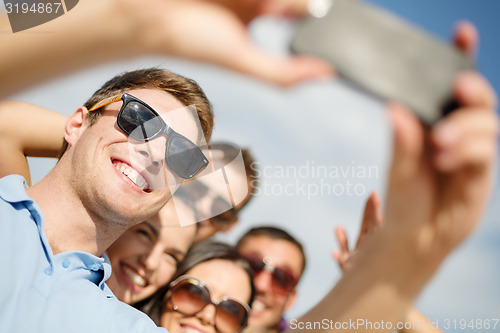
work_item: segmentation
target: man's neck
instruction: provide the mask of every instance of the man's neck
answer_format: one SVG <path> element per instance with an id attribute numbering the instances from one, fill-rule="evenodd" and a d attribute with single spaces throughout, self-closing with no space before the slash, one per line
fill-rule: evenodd
<path id="1" fill-rule="evenodd" d="M 54 254 L 69 251 L 83 251 L 100 257 L 106 249 L 119 237 L 124 230 L 110 230 L 110 228 L 103 228 L 106 224 L 102 223 L 97 218 L 92 216 L 69 186 L 69 182 L 61 182 L 60 179 L 66 179 L 58 175 L 57 166 L 42 180 L 38 183 L 27 189 L 27 193 L 38 205 L 42 211 L 44 218 L 44 230 L 50 245 Z"/>

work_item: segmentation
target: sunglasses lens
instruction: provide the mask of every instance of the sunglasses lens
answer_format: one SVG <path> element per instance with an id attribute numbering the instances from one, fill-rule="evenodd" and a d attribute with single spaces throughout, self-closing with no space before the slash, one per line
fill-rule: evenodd
<path id="1" fill-rule="evenodd" d="M 125 106 L 120 113 L 117 120 L 119 126 L 126 134 L 139 141 L 145 141 L 159 133 L 162 130 L 163 122 L 159 116 L 143 105 L 134 101 L 130 101 Z"/>
<path id="2" fill-rule="evenodd" d="M 246 258 L 254 274 L 255 275 L 263 270 L 265 266 L 265 264 L 261 259 L 249 256 L 246 257 Z"/>
<path id="3" fill-rule="evenodd" d="M 176 311 L 186 315 L 193 315 L 202 310 L 209 302 L 207 294 L 205 289 L 195 284 L 189 282 L 185 282 L 180 285 L 176 286 L 171 296 L 171 302 L 174 307 L 176 307 Z"/>
<path id="4" fill-rule="evenodd" d="M 284 269 L 275 267 L 272 273 L 273 279 L 273 285 L 276 292 L 282 294 L 286 294 L 292 290 L 296 286 L 296 281 L 292 274 Z M 259 273 L 264 269 L 266 265 L 263 260 L 257 257 L 250 256 L 246 256 L 247 261 L 248 261 L 253 272 L 255 277 Z"/>
<path id="5" fill-rule="evenodd" d="M 246 309 L 242 305 L 235 301 L 231 300 L 225 300 L 218 304 L 216 308 L 216 326 L 218 331 L 222 333 L 232 333 L 237 332 L 246 325 L 248 315 Z"/>
<path id="6" fill-rule="evenodd" d="M 209 304 L 215 304 L 211 302 L 209 291 L 204 287 L 199 285 L 192 279 L 182 281 L 172 289 L 172 293 L 169 302 L 173 306 L 175 311 L 187 316 L 193 316 L 200 312 Z M 248 317 L 248 313 L 245 307 L 238 302 L 229 299 L 225 299 L 216 305 L 215 324 L 218 332 L 225 333 L 232 333 L 237 332 L 246 325 Z"/>
<path id="7" fill-rule="evenodd" d="M 196 145 L 186 138 L 178 134 L 169 139 L 166 160 L 169 167 L 180 177 L 184 179 L 189 179 L 193 177 L 208 164 L 208 162 L 202 152 Z"/>
<path id="8" fill-rule="evenodd" d="M 118 116 L 117 122 L 119 127 L 128 135 L 134 139 L 140 141 L 147 141 L 153 139 L 168 128 L 158 114 L 150 108 L 134 100 L 127 100 L 130 96 L 124 99 L 125 104 L 122 108 Z M 171 170 L 184 179 L 189 179 L 193 177 L 208 165 L 208 161 L 198 147 L 188 139 L 172 130 L 172 135 L 168 140 L 168 146 L 166 150 L 166 161 Z"/>
<path id="9" fill-rule="evenodd" d="M 289 273 L 282 269 L 278 268 L 276 268 L 273 273 L 274 284 L 276 289 L 280 292 L 285 294 L 291 291 L 295 285 L 295 280 L 293 276 Z"/>

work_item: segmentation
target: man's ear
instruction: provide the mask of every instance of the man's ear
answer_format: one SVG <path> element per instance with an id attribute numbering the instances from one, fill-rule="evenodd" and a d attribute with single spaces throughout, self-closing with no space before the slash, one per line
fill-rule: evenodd
<path id="1" fill-rule="evenodd" d="M 225 226 L 221 231 L 225 233 L 230 231 L 235 226 L 239 219 L 239 217 L 237 217 L 234 219 Z"/>
<path id="2" fill-rule="evenodd" d="M 284 310 L 287 311 L 293 306 L 296 300 L 297 296 L 297 292 L 295 288 L 290 292 L 290 293 L 287 300 L 285 304 Z"/>
<path id="3" fill-rule="evenodd" d="M 65 126 L 65 138 L 69 145 L 74 145 L 81 135 L 86 127 L 86 117 L 88 113 L 88 109 L 82 106 L 75 111 L 68 119 Z"/>

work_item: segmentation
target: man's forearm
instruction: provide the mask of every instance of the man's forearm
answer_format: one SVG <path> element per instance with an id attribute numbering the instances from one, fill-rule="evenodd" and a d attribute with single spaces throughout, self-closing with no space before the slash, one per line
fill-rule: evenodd
<path id="1" fill-rule="evenodd" d="M 0 99 L 39 82 L 104 61 L 120 58 L 125 58 L 137 52 L 138 44 L 126 47 L 127 30 L 134 25 L 121 23 L 124 19 L 123 15 L 116 15 L 116 1 L 105 1 L 83 0 L 72 10 L 59 18 L 37 27 L 22 32 L 2 34 L 0 38 L 1 43 L 0 54 Z M 9 30 L 7 17 L 3 17 L 0 23 L 1 30 Z"/>
<path id="2" fill-rule="evenodd" d="M 414 300 L 436 270 L 444 256 L 437 256 L 430 258 L 423 258 L 418 254 L 410 241 L 404 241 L 404 237 L 395 237 L 383 229 L 361 248 L 354 259 L 352 266 L 322 301 L 297 321 L 304 323 L 304 332 L 309 331 L 305 325 L 309 323 L 320 322 L 327 323 L 331 331 L 354 332 L 390 332 L 394 331 L 398 322 L 403 322 L 408 309 L 412 306 Z M 375 325 L 366 325 L 368 322 Z"/>

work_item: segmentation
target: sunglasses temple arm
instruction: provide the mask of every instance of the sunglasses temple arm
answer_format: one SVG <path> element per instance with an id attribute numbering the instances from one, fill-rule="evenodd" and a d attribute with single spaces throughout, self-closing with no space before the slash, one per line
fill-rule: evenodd
<path id="1" fill-rule="evenodd" d="M 184 184 L 196 178 L 196 176 L 200 174 L 201 172 L 205 170 L 205 168 L 201 168 L 197 173 L 190 178 L 186 179 L 183 179 L 181 182 L 181 184 Z"/>
<path id="2" fill-rule="evenodd" d="M 99 102 L 93 106 L 87 111 L 90 112 L 91 112 L 96 110 L 109 104 L 120 101 L 123 95 L 119 95 L 121 96 L 117 96 L 111 97 L 100 102 Z"/>

